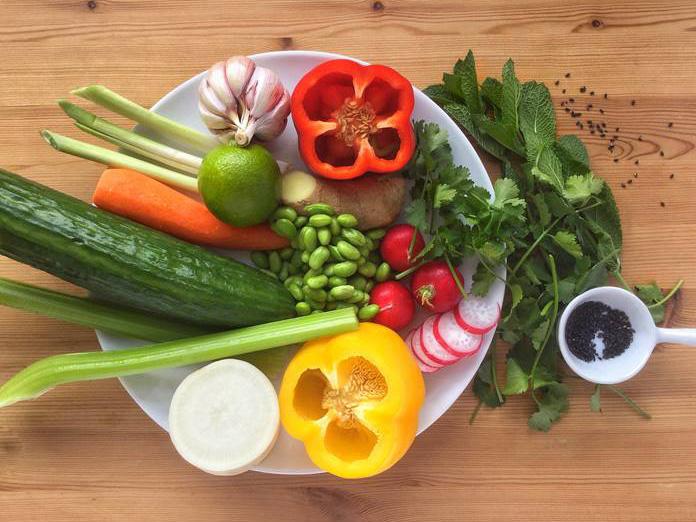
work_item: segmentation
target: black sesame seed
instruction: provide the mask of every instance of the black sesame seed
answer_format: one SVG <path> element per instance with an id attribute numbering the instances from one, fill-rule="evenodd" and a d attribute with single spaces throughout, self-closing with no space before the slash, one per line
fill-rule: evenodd
<path id="1" fill-rule="evenodd" d="M 600 108 L 599 111 L 601 114 L 604 114 L 604 109 Z"/>
<path id="2" fill-rule="evenodd" d="M 561 81 L 557 80 L 554 82 L 555 86 L 557 86 L 561 83 L 559 82 Z"/>
<path id="3" fill-rule="evenodd" d="M 590 94 L 591 96 L 595 96 L 595 92 L 593 91 L 591 91 Z"/>
<path id="4" fill-rule="evenodd" d="M 572 73 L 568 72 L 565 74 L 565 78 L 570 78 L 571 74 Z"/>
<path id="5" fill-rule="evenodd" d="M 674 179 L 675 175 L 673 172 L 671 175 L 670 173 L 670 179 Z"/>
<path id="6" fill-rule="evenodd" d="M 673 126 L 673 122 L 669 122 L 667 126 L 669 127 L 667 128 L 672 128 Z"/>
<path id="7" fill-rule="evenodd" d="M 665 156 L 664 150 L 663 152 L 661 149 L 660 154 L 660 156 L 663 157 Z"/>
<path id="8" fill-rule="evenodd" d="M 567 107 L 564 109 L 567 113 L 571 112 L 570 108 Z"/>
<path id="9" fill-rule="evenodd" d="M 665 207 L 667 205 L 663 202 L 660 202 L 661 207 Z"/>
<path id="10" fill-rule="evenodd" d="M 643 141 L 643 140 L 642 136 L 639 136 L 638 139 L 638 141 Z"/>
<path id="11" fill-rule="evenodd" d="M 626 184 L 625 183 L 621 183 L 621 188 L 624 189 L 626 188 Z"/>
<path id="12" fill-rule="evenodd" d="M 636 100 L 634 99 L 632 100 L 631 101 L 631 105 L 634 106 L 635 106 L 636 102 Z"/>
<path id="13" fill-rule="evenodd" d="M 605 98 L 603 99 L 608 99 L 608 94 L 606 93 L 604 93 L 603 97 Z"/>
<path id="14" fill-rule="evenodd" d="M 627 180 L 628 185 L 629 184 L 631 184 L 634 182 L 632 181 L 634 180 L 631 179 Z"/>
<path id="15" fill-rule="evenodd" d="M 619 160 L 618 158 L 614 158 L 613 160 L 616 164 Z"/>
<path id="16" fill-rule="evenodd" d="M 585 93 L 587 89 L 585 86 L 582 86 L 579 90 L 580 93 Z"/>
<path id="17" fill-rule="evenodd" d="M 568 101 L 570 102 L 568 103 L 574 103 L 575 101 L 575 99 L 571 97 Z"/>
<path id="18" fill-rule="evenodd" d="M 618 128 L 617 126 L 615 129 L 615 132 L 619 132 L 620 130 L 619 126 Z"/>
<path id="19" fill-rule="evenodd" d="M 639 160 L 635 160 L 634 163 L 635 165 L 639 165 Z"/>
<path id="20" fill-rule="evenodd" d="M 562 94 L 566 94 L 566 89 L 563 89 L 562 92 Z"/>
<path id="21" fill-rule="evenodd" d="M 609 359 L 621 355 L 632 343 L 635 332 L 626 313 L 620 310 L 612 308 L 605 304 L 597 301 L 588 301 L 580 305 L 570 314 L 566 326 L 565 335 L 566 341 L 572 354 L 583 361 L 589 362 L 599 359 Z M 603 353 L 598 353 L 595 338 L 600 339 L 604 345 Z"/>

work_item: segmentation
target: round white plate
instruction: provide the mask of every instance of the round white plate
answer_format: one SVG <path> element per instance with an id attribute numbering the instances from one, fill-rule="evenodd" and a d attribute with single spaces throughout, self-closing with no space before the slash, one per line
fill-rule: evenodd
<path id="1" fill-rule="evenodd" d="M 426 400 L 420 413 L 418 433 L 421 433 L 437 420 L 454 402 L 471 382 L 485 355 L 493 336 L 491 332 L 486 337 L 481 349 L 475 356 L 432 374 L 425 375 L 426 387 Z M 197 365 L 179 368 L 167 369 L 121 379 L 123 386 L 145 413 L 164 429 L 168 430 L 168 409 L 176 387 Z M 448 132 L 455 161 L 469 168 L 473 182 L 492 192 L 492 185 L 483 165 L 467 138 L 441 109 L 419 90 L 415 89 L 414 120 L 424 120 L 436 123 Z M 280 51 L 259 54 L 252 57 L 258 64 L 275 70 L 291 93 L 301 76 L 325 60 L 347 57 L 330 53 L 301 51 Z M 197 88 L 204 72 L 178 86 L 155 104 L 152 110 L 201 131 L 206 130 L 198 115 L 197 102 Z M 261 472 L 280 474 L 308 474 L 320 472 L 307 457 L 302 444 L 283 431 L 276 445 L 265 461 L 254 469 Z M 268 146 L 277 159 L 287 161 L 300 168 L 305 167 L 297 152 L 297 137 L 293 124 L 289 122 L 283 134 Z M 98 339 L 103 350 L 116 350 L 144 344 L 140 341 L 117 337 L 97 331 Z M 504 286 L 500 280 L 492 288 L 488 298 L 502 306 Z M 470 284 L 471 274 L 476 260 L 466 260 L 461 267 Z M 243 262 L 249 262 L 247 253 L 230 255 Z M 413 323 L 420 324 L 422 316 Z M 147 134 L 144 128 L 137 131 Z"/>

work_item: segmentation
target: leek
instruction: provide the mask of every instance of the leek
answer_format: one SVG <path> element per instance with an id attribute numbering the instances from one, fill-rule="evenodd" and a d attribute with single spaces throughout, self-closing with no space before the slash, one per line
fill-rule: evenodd
<path id="1" fill-rule="evenodd" d="M 117 152 L 67 137 L 44 129 L 40 134 L 52 147 L 62 152 L 114 167 L 127 168 L 140 172 L 169 185 L 192 192 L 198 192 L 196 179 L 172 170 Z"/>
<path id="2" fill-rule="evenodd" d="M 75 120 L 76 126 L 82 130 L 99 138 L 114 144 L 122 148 L 190 174 L 197 175 L 201 164 L 202 158 L 165 145 L 114 124 L 102 118 L 65 100 L 59 100 L 59 105 L 68 116 Z"/>
<path id="3" fill-rule="evenodd" d="M 5 279 L 0 277 L 0 304 L 95 329 L 101 329 L 114 334 L 156 342 L 160 342 L 209 333 L 209 330 L 198 327 L 164 319 L 151 315 L 97 302 L 90 299 L 73 296 Z"/>
<path id="4" fill-rule="evenodd" d="M 184 145 L 192 146 L 204 153 L 221 144 L 215 137 L 200 132 L 156 113 L 150 111 L 104 86 L 98 85 L 92 85 L 71 91 L 73 94 L 93 102 L 118 114 L 122 115 L 164 135 L 172 138 Z"/>

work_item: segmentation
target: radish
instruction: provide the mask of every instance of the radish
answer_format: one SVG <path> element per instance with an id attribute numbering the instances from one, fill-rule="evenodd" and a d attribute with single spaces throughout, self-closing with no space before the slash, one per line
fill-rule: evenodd
<path id="1" fill-rule="evenodd" d="M 419 254 L 423 249 L 425 245 L 423 237 L 413 226 L 405 224 L 400 224 L 392 227 L 388 230 L 380 245 L 380 253 L 383 260 L 387 262 L 393 270 L 399 272 L 407 270 L 411 266 L 413 258 Z M 409 254 L 409 249 L 415 231 L 416 237 L 414 247 Z"/>
<path id="2" fill-rule="evenodd" d="M 427 263 L 422 266 L 414 273 L 411 285 L 414 298 L 420 305 L 430 311 L 438 313 L 449 311 L 457 305 L 462 295 L 454 276 L 447 263 L 443 261 L 436 260 Z M 462 275 L 456 268 L 455 271 L 460 286 L 464 286 Z"/>
<path id="3" fill-rule="evenodd" d="M 398 282 L 392 281 L 376 284 L 370 294 L 370 303 L 379 305 L 380 310 L 373 320 L 375 322 L 383 325 L 395 330 L 399 330 L 406 327 L 411 321 L 415 313 L 415 305 L 411 296 L 407 288 Z"/>
<path id="4" fill-rule="evenodd" d="M 246 471 L 263 460 L 272 448 L 278 436 L 280 422 L 278 401 L 273 385 L 263 373 L 248 362 L 234 359 L 228 359 L 212 363 L 192 373 L 184 379 L 175 392 L 169 411 L 169 430 L 174 446 L 181 456 L 191 464 L 208 473 L 216 475 L 235 475 Z"/>
<path id="5" fill-rule="evenodd" d="M 434 333 L 439 342 L 458 354 L 463 358 L 472 356 L 477 352 L 481 346 L 483 339 L 481 335 L 471 333 L 461 328 L 457 323 L 453 312 L 449 312 L 439 316 L 436 320 L 434 326 Z"/>
<path id="6" fill-rule="evenodd" d="M 420 328 L 410 333 L 407 339 L 407 343 L 411 349 L 414 355 L 418 365 L 422 372 L 427 373 L 431 373 L 436 371 L 442 366 L 429 359 L 422 350 L 420 339 Z"/>
<path id="7" fill-rule="evenodd" d="M 435 336 L 434 327 L 436 316 L 429 316 L 424 322 L 420 329 L 420 339 L 422 349 L 428 360 L 431 360 L 439 365 L 444 366 L 452 364 L 460 359 L 460 356 L 443 344 L 441 344 Z"/>
<path id="8" fill-rule="evenodd" d="M 456 322 L 464 329 L 474 334 L 484 334 L 493 329 L 497 324 L 500 313 L 500 309 L 497 304 L 489 302 L 479 297 L 469 296 L 465 299 L 462 299 L 459 304 L 454 313 Z"/>

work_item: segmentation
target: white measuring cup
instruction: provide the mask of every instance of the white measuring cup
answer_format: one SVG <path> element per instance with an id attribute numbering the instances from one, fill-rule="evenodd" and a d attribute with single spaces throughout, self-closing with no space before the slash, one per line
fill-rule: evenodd
<path id="1" fill-rule="evenodd" d="M 572 300 L 563 312 L 558 325 L 558 340 L 561 352 L 567 364 L 577 375 L 590 382 L 601 384 L 616 384 L 632 378 L 646 365 L 657 343 L 671 343 L 696 346 L 696 329 L 680 329 L 660 328 L 656 326 L 647 307 L 636 295 L 622 288 L 605 286 L 592 289 L 581 294 Z M 580 305 L 588 301 L 597 301 L 626 313 L 635 332 L 631 345 L 619 356 L 607 359 L 599 359 L 589 362 L 577 358 L 570 350 L 567 344 L 565 333 L 567 321 L 571 313 Z"/>

